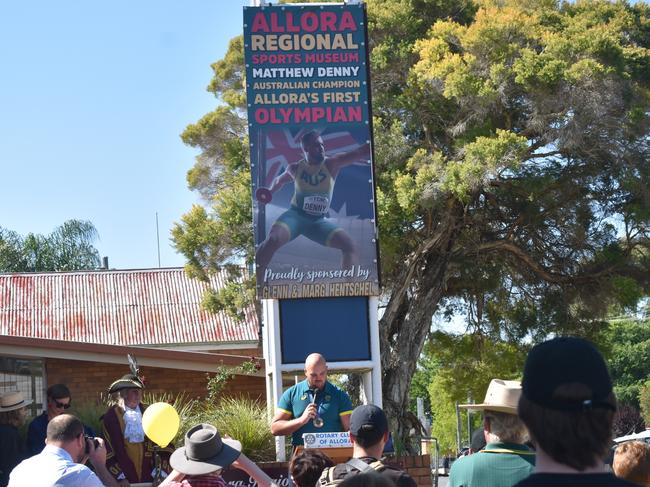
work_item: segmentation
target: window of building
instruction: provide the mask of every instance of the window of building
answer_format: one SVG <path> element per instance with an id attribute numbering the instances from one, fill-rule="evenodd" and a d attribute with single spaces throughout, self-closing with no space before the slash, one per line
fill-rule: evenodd
<path id="1" fill-rule="evenodd" d="M 33 359 L 27 359 L 11 357 L 0 357 L 0 393 L 8 392 L 17 390 L 21 392 L 26 400 L 33 400 L 32 404 L 27 407 L 28 411 L 32 416 L 36 416 L 39 412 L 43 410 L 44 398 L 44 364 L 43 360 Z"/>

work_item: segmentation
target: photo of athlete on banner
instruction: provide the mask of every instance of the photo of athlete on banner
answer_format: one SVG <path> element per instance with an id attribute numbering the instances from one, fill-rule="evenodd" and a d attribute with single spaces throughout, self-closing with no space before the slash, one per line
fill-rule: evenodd
<path id="1" fill-rule="evenodd" d="M 326 217 L 328 213 L 337 176 L 342 168 L 357 161 L 370 158 L 369 144 L 366 143 L 349 152 L 343 152 L 330 156 L 326 156 L 323 138 L 314 130 L 302 134 L 301 142 L 304 158 L 299 161 L 289 164 L 285 171 L 274 180 L 269 188 L 259 187 L 256 192 L 256 198 L 260 203 L 265 204 L 271 201 L 273 193 L 288 183 L 293 182 L 294 190 L 290 208 L 279 217 L 272 226 L 268 236 L 257 250 L 257 261 L 263 274 L 274 253 L 282 246 L 300 235 L 304 235 L 311 240 L 325 246 L 341 250 L 341 267 L 345 268 L 358 263 L 358 257 L 355 244 L 346 231 Z"/>
<path id="2" fill-rule="evenodd" d="M 313 129 L 298 131 L 294 136 L 286 129 L 267 133 L 266 167 L 255 191 L 257 219 L 264 218 L 257 227 L 257 252 L 256 256 L 258 284 L 275 285 L 283 283 L 310 284 L 323 281 L 321 275 L 317 280 L 306 274 L 309 270 L 329 271 L 333 281 L 370 280 L 371 267 L 376 267 L 376 247 L 374 233 L 370 157 L 370 143 L 366 140 L 359 140 L 363 134 L 352 131 L 321 132 Z"/>

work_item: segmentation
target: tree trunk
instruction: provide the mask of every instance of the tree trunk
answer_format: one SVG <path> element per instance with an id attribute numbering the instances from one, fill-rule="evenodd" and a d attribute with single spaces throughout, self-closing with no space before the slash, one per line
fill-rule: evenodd
<path id="1" fill-rule="evenodd" d="M 380 323 L 380 335 L 381 339 L 383 404 L 391 425 L 394 441 L 398 449 L 403 448 L 410 453 L 416 452 L 409 439 L 410 428 L 419 429 L 419 421 L 409 410 L 409 390 L 418 359 L 430 330 L 432 317 L 445 292 L 451 250 L 457 236 L 462 209 L 457 204 L 450 202 L 445 216 L 436 229 L 435 234 L 425 241 L 412 256 L 397 280 L 393 284 L 388 305 Z"/>

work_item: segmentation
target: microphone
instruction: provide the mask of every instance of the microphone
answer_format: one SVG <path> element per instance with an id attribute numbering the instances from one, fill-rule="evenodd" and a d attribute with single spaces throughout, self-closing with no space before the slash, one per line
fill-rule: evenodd
<path id="1" fill-rule="evenodd" d="M 310 389 L 310 391 L 312 395 L 312 399 L 311 404 L 316 404 L 316 416 L 313 418 L 312 423 L 314 427 L 319 428 L 323 427 L 324 423 L 323 419 L 319 416 L 318 411 L 318 405 L 316 402 L 318 390 L 317 388 L 313 388 L 315 389 Z"/>

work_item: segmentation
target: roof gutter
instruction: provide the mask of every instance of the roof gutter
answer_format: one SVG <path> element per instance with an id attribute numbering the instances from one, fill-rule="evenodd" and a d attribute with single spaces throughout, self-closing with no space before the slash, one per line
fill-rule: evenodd
<path id="1" fill-rule="evenodd" d="M 126 364 L 126 354 L 135 355 L 139 364 L 154 367 L 211 372 L 217 372 L 224 367 L 233 368 L 251 360 L 252 357 L 217 353 L 207 353 L 182 351 L 130 346 L 123 346 L 76 342 L 0 335 L 0 355 L 8 355 L 35 358 L 51 358 L 106 363 Z M 263 376 L 264 365 L 259 372 L 250 375 Z"/>

